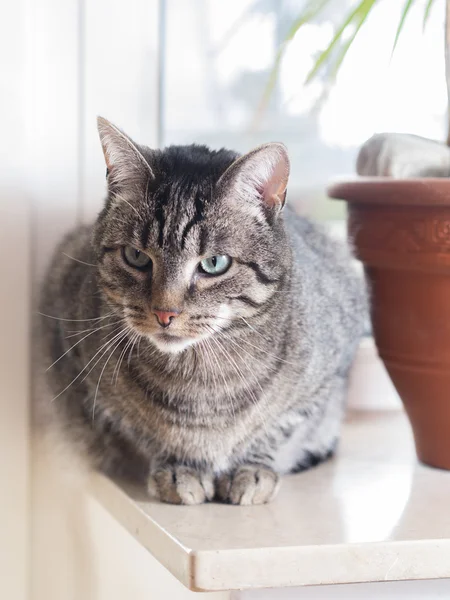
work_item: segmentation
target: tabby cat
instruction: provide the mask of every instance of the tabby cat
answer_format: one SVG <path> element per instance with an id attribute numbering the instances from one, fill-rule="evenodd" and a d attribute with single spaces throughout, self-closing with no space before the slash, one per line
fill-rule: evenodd
<path id="1" fill-rule="evenodd" d="M 54 397 L 51 405 L 66 435 L 88 456 L 91 464 L 105 473 L 126 475 L 145 481 L 151 496 L 168 503 L 196 504 L 215 499 L 234 504 L 258 504 L 270 501 L 278 491 L 280 475 L 304 470 L 332 456 L 338 440 L 349 370 L 367 316 L 367 294 L 361 276 L 354 270 L 350 249 L 330 239 L 321 229 L 285 206 L 290 162 L 284 145 L 270 142 L 242 156 L 225 149 L 213 151 L 201 145 L 173 146 L 157 151 L 137 144 L 109 122 L 99 117 L 98 126 L 106 162 L 108 192 L 104 208 L 93 225 L 76 228 L 58 247 L 43 288 L 41 303 L 44 350 L 50 368 L 48 374 Z"/>

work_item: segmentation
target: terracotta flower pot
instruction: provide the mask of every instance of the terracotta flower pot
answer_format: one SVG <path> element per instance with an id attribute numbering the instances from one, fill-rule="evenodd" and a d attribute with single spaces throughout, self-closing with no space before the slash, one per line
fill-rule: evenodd
<path id="1" fill-rule="evenodd" d="M 333 184 L 328 191 L 330 197 L 347 200 L 349 236 L 353 240 L 357 255 L 363 262 L 372 290 L 372 320 L 375 340 L 381 357 L 403 402 L 413 428 L 417 453 L 420 460 L 435 467 L 450 469 L 450 179 L 436 179 L 396 180 L 387 178 L 361 179 Z"/>

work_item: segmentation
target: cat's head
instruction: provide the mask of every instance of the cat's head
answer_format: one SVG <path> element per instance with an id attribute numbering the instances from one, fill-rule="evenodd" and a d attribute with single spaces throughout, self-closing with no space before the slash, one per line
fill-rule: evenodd
<path id="1" fill-rule="evenodd" d="M 205 146 L 173 146 L 160 151 L 138 145 L 109 122 L 99 117 L 98 125 L 107 167 L 108 195 L 106 204 L 97 221 L 94 242 L 99 261 L 100 283 L 109 302 L 125 319 L 134 332 L 144 335 L 162 352 L 179 352 L 194 343 L 214 335 L 225 335 L 229 326 L 247 326 L 249 319 L 268 310 L 273 303 L 291 259 L 281 212 L 285 199 L 289 170 L 289 161 L 285 146 L 278 143 L 266 144 L 241 157 L 228 150 L 211 151 Z"/>

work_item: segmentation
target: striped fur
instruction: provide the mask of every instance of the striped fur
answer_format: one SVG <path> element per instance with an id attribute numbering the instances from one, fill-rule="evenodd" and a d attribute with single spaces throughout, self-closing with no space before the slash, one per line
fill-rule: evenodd
<path id="1" fill-rule="evenodd" d="M 101 135 L 108 162 L 108 197 L 104 208 L 94 225 L 77 229 L 65 238 L 56 252 L 42 291 L 41 312 L 55 318 L 43 317 L 43 352 L 49 365 L 49 379 L 56 398 L 52 406 L 66 432 L 97 469 L 146 479 L 150 492 L 164 501 L 193 504 L 214 498 L 238 504 L 262 503 L 272 499 L 278 488 L 278 475 L 304 470 L 330 457 L 337 443 L 349 368 L 368 313 L 365 285 L 352 268 L 349 249 L 329 239 L 320 228 L 283 207 L 289 167 L 286 151 L 280 144 L 262 146 L 243 158 L 228 150 L 212 151 L 202 146 L 175 146 L 157 152 L 124 140 L 123 134 L 102 120 Z M 229 271 L 218 277 L 199 276 L 197 268 L 200 259 L 223 253 L 233 258 Z M 128 244 L 150 255 L 152 267 L 140 272 L 124 263 L 122 248 Z M 175 308 L 180 312 L 167 331 L 176 337 L 167 341 L 151 309 Z"/>

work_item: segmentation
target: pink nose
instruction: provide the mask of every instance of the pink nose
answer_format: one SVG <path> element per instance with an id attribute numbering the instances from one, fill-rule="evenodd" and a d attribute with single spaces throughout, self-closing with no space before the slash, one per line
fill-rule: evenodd
<path id="1" fill-rule="evenodd" d="M 160 325 L 165 328 L 168 327 L 174 318 L 179 315 L 179 311 L 171 310 L 173 311 L 166 311 L 162 310 L 152 309 L 152 311 L 155 315 Z"/>

